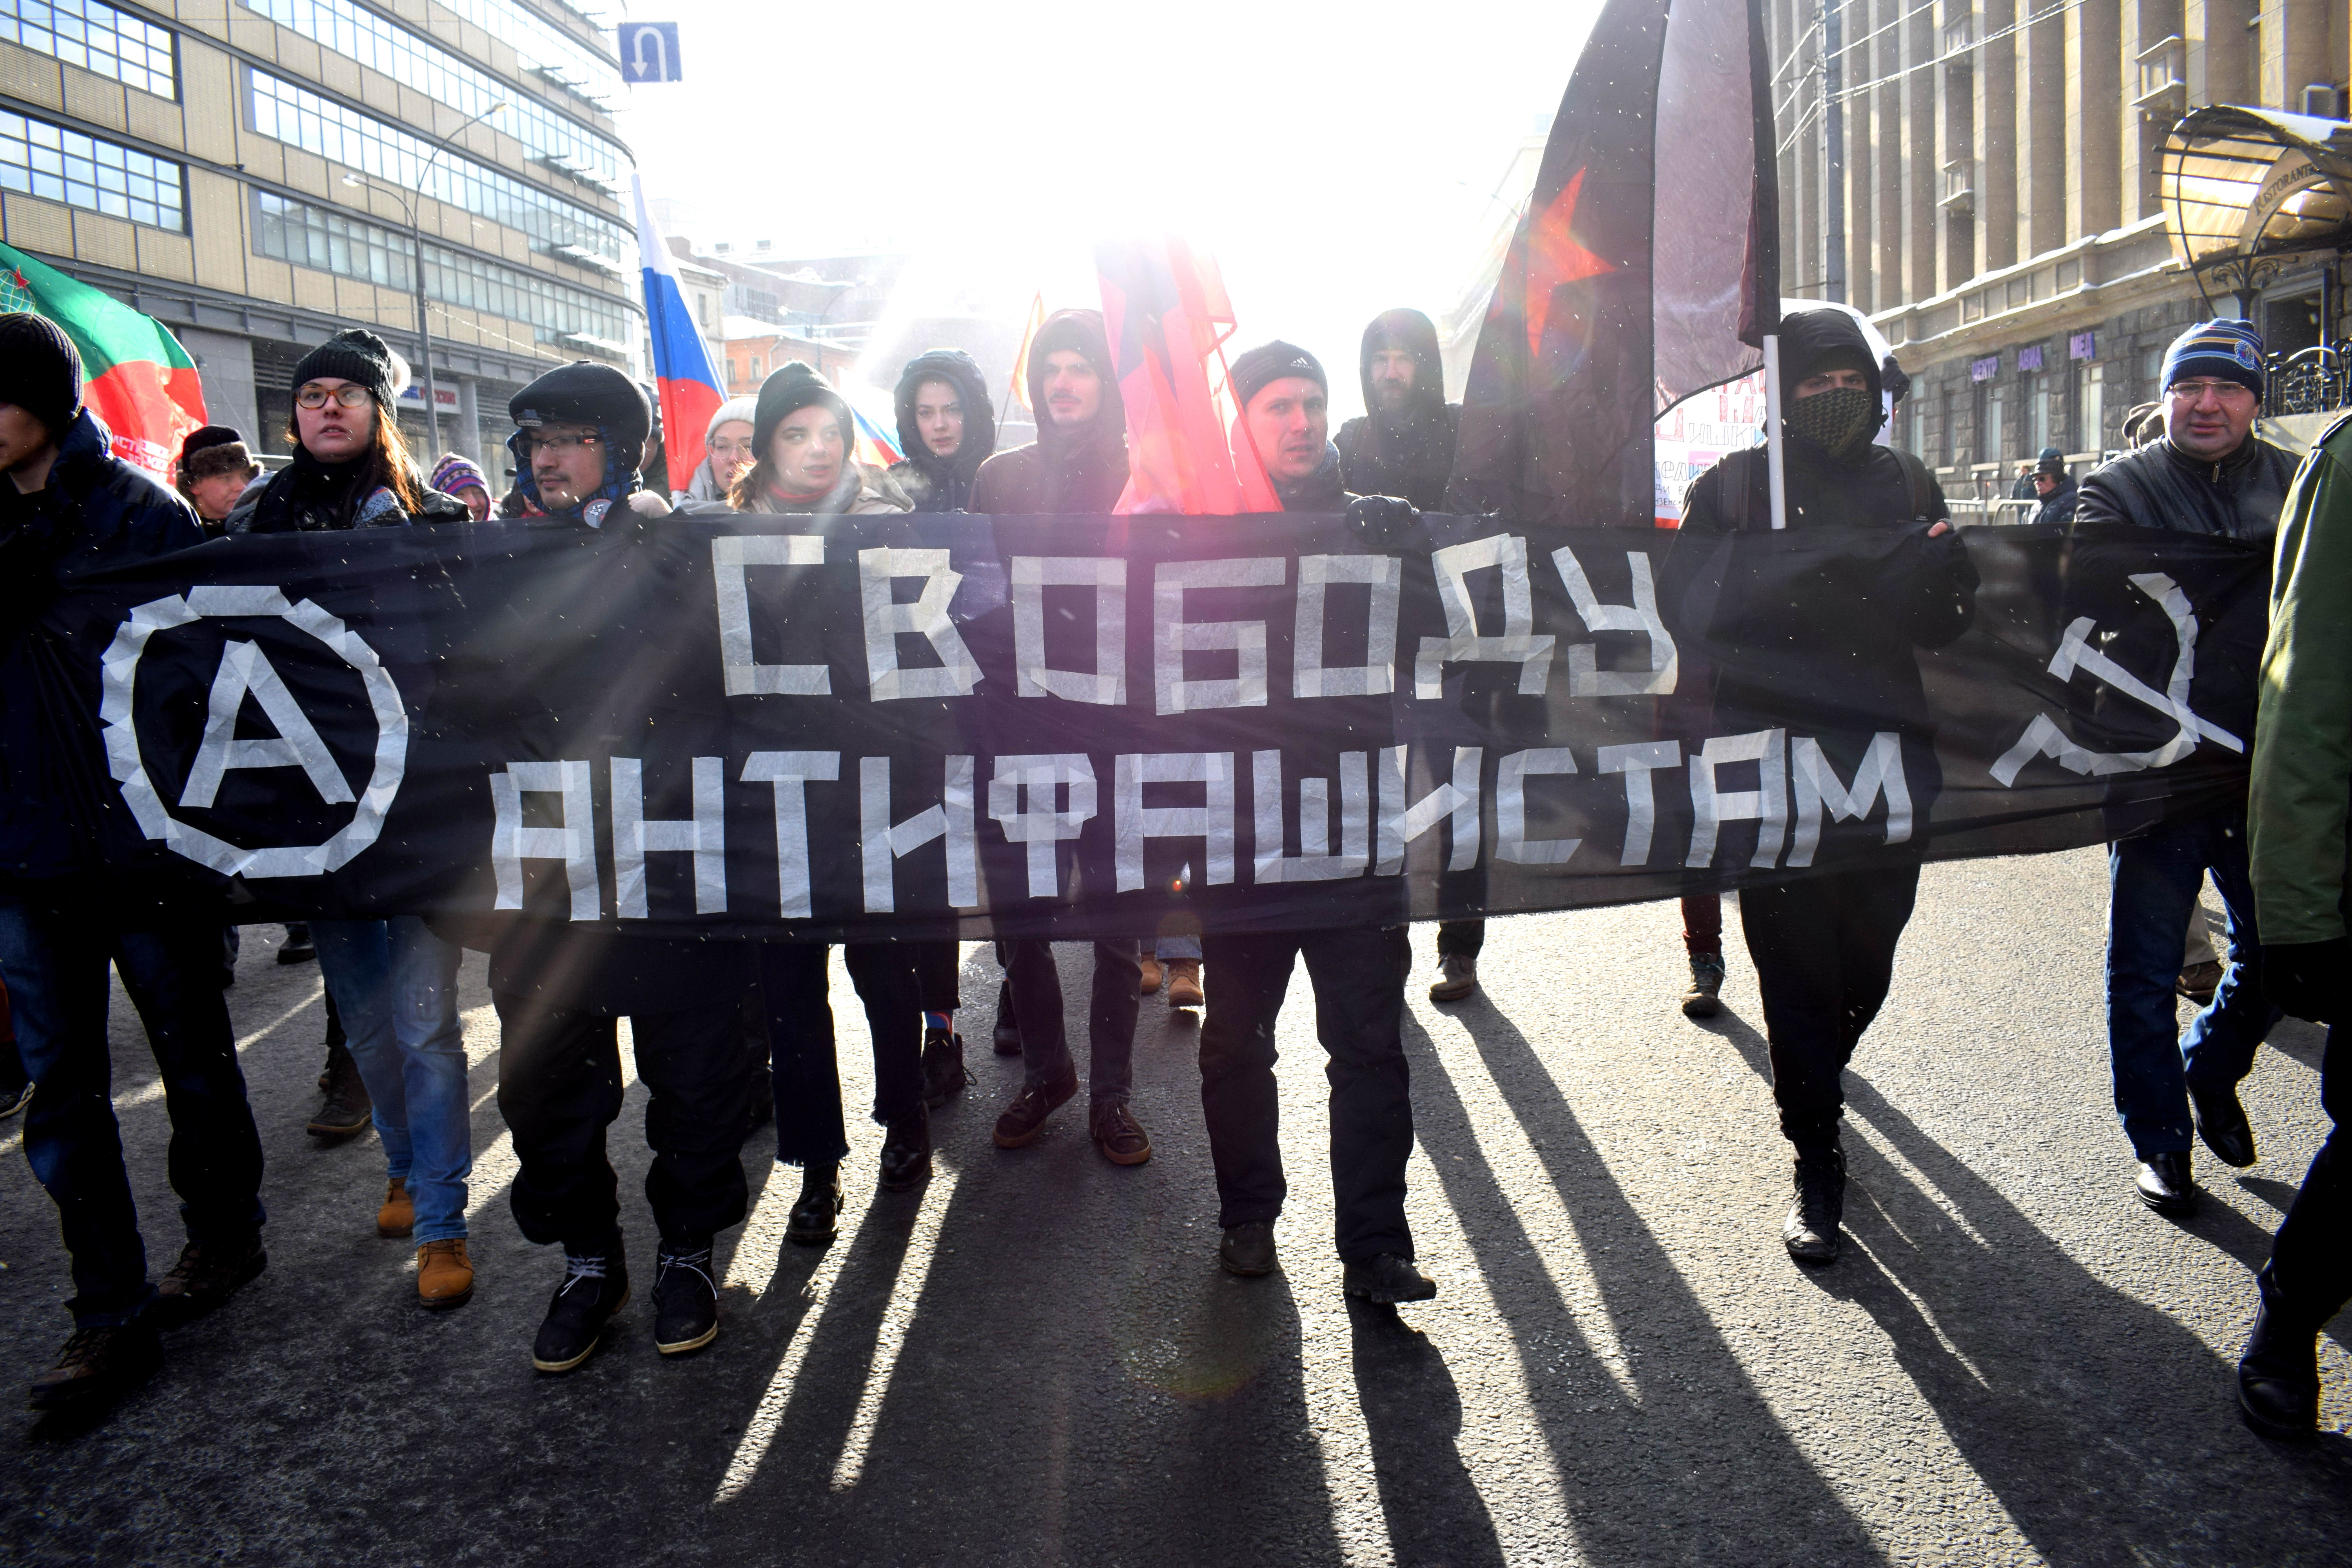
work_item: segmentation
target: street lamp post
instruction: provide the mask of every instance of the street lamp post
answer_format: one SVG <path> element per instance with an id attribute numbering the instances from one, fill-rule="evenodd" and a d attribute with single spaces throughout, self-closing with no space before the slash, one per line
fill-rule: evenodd
<path id="1" fill-rule="evenodd" d="M 432 169 L 455 139 L 476 125 L 509 107 L 502 100 L 463 122 L 446 137 L 434 137 L 435 151 L 419 172 L 417 188 L 414 193 L 375 183 L 376 188 L 390 190 L 400 202 L 411 226 L 416 319 L 424 378 L 423 395 L 427 429 L 427 464 L 438 456 L 437 383 L 433 367 L 420 205 Z M 367 184 L 362 175 L 347 174 L 345 184 Z"/>

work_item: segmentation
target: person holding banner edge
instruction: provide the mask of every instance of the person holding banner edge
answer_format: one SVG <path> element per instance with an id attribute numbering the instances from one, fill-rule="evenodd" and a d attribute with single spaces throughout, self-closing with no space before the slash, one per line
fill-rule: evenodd
<path id="1" fill-rule="evenodd" d="M 2106 967 L 2107 1019 L 2116 1108 L 2138 1164 L 2134 1187 L 2139 1201 L 2159 1213 L 2183 1215 L 2197 1204 L 2189 1150 L 2198 1139 L 2227 1164 L 2243 1168 L 2256 1160 L 2255 1137 L 2236 1092 L 2278 1013 L 2263 995 L 2258 952 L 2261 941 L 2249 877 L 2244 803 L 2240 801 L 2194 817 L 2169 819 L 2113 843 Z M 2269 551 L 2296 463 L 2293 455 L 2253 434 L 2264 391 L 2262 339 L 2248 321 L 2218 320 L 2191 326 L 2169 345 L 2162 369 L 2164 436 L 2095 470 L 2078 489 L 2077 525 L 2118 524 L 2220 536 Z M 2221 982 L 2183 1036 L 2178 1030 L 2176 988 L 2189 924 L 2209 871 L 2224 907 L 2231 953 Z"/>
<path id="2" fill-rule="evenodd" d="M 27 1163 L 57 1205 L 71 1270 L 73 1331 L 56 1364 L 32 1379 L 28 1401 L 36 1410 L 96 1405 L 143 1383 L 162 1363 L 159 1333 L 216 1309 L 264 1269 L 263 1156 L 220 987 L 221 909 L 215 898 L 108 870 L 105 850 L 70 803 L 73 767 L 37 696 L 35 616 L 77 574 L 198 545 L 205 535 L 185 502 L 111 453 L 109 431 L 83 404 L 81 358 L 58 325 L 31 312 L 0 313 L 0 963 L 23 1064 L 35 1089 L 21 1131 Z M 110 964 L 134 1003 L 153 1048 L 172 1126 L 168 1171 L 189 1240 L 160 1287 L 152 1283 L 111 1100 L 107 1018 Z"/>

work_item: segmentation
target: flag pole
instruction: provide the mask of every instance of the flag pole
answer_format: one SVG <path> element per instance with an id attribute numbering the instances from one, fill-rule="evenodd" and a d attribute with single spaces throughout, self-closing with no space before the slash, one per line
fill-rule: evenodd
<path id="1" fill-rule="evenodd" d="M 1768 458 L 1770 526 L 1775 531 L 1786 529 L 1785 455 L 1781 416 L 1782 387 L 1779 333 L 1763 334 L 1762 348 L 1766 381 Z"/>

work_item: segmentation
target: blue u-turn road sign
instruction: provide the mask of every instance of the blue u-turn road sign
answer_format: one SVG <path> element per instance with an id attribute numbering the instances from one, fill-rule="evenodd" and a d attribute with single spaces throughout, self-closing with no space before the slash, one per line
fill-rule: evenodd
<path id="1" fill-rule="evenodd" d="M 617 26 L 616 39 L 624 80 L 631 84 L 681 80 L 677 23 L 624 21 Z"/>

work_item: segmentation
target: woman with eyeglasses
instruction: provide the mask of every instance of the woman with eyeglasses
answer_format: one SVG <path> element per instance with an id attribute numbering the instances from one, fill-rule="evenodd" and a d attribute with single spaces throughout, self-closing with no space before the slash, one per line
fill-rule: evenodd
<path id="1" fill-rule="evenodd" d="M 696 467 L 685 488 L 674 498 L 680 506 L 689 502 L 725 502 L 743 472 L 751 467 L 756 458 L 753 443 L 757 395 L 746 395 L 725 401 L 711 416 L 707 428 L 704 460 Z"/>
<path id="2" fill-rule="evenodd" d="M 353 1131 L 371 1112 L 386 1156 L 388 1189 L 375 1218 L 379 1236 L 415 1239 L 418 1304 L 428 1309 L 461 1306 L 474 1289 L 465 1211 L 470 1163 L 470 1100 L 456 997 L 459 949 L 436 939 L 418 916 L 385 920 L 320 920 L 310 923 L 323 977 L 347 1037 L 347 1053 L 331 1061 L 328 1105 L 313 1131 Z M 392 405 L 406 369 L 375 334 L 354 328 L 339 333 L 306 355 L 294 373 L 293 461 L 240 504 L 227 521 L 228 532 L 271 533 L 471 521 L 466 504 L 430 488 L 404 445 Z"/>

